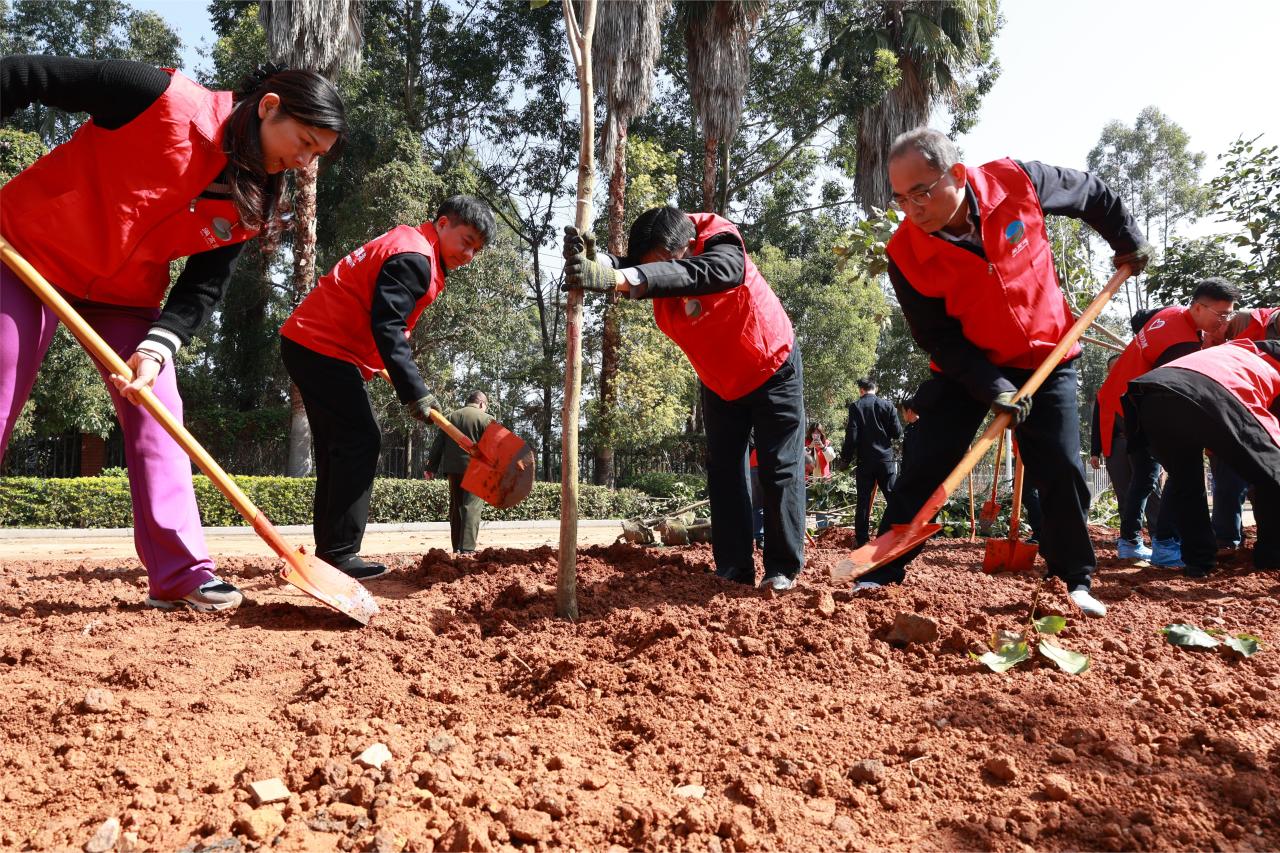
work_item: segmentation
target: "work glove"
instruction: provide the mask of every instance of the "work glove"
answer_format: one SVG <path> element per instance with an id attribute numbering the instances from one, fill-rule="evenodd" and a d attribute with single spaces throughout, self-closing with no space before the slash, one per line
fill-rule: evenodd
<path id="1" fill-rule="evenodd" d="M 429 423 L 431 419 L 429 413 L 430 409 L 441 413 L 441 409 L 437 399 L 434 395 L 430 394 L 406 404 L 409 415 L 420 422 Z"/>
<path id="2" fill-rule="evenodd" d="M 596 259 L 595 239 L 593 235 L 580 233 L 576 226 L 565 226 L 562 254 L 566 261 L 572 261 L 576 255 L 581 254 L 592 261 Z"/>
<path id="3" fill-rule="evenodd" d="M 1134 251 L 1123 254 L 1118 254 L 1113 257 L 1113 264 L 1116 269 L 1126 266 L 1130 267 L 1132 275 L 1136 276 L 1144 271 L 1154 255 L 1154 251 L 1150 243 L 1141 243 Z"/>
<path id="4" fill-rule="evenodd" d="M 588 258 L 585 254 L 579 253 L 566 263 L 564 279 L 561 289 L 565 291 L 579 290 L 606 293 L 617 290 L 617 278 L 616 271 Z"/>
<path id="5" fill-rule="evenodd" d="M 1032 398 L 1028 396 L 1015 402 L 1014 399 L 1016 392 L 1007 391 L 996 396 L 991 404 L 991 410 L 996 414 L 1009 414 L 1013 415 L 1012 425 L 1017 426 L 1024 422 L 1030 413 L 1032 405 Z"/>

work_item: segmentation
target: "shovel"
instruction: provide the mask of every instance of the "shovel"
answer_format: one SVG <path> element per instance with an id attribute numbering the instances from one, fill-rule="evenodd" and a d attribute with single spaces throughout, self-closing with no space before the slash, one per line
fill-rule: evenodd
<path id="1" fill-rule="evenodd" d="M 471 457 L 461 483 L 462 488 L 497 508 L 503 509 L 516 506 L 530 494 L 534 480 L 535 462 L 533 452 L 523 440 L 495 421 L 490 422 L 478 442 L 473 441 L 462 433 L 439 412 L 433 409 L 428 411 L 433 422 Z M 386 381 L 391 382 L 388 372 L 384 369 L 378 372 Z"/>
<path id="2" fill-rule="evenodd" d="M 992 526 L 998 517 L 1000 509 L 997 499 L 997 491 L 999 479 L 1001 458 L 1005 436 L 1005 431 L 1001 431 L 996 447 L 995 460 L 993 468 L 993 481 L 990 499 L 983 504 L 979 518 L 979 529 L 983 536 L 990 536 Z"/>
<path id="3" fill-rule="evenodd" d="M 914 549 L 940 530 L 942 526 L 930 521 L 964 479 L 980 461 L 997 438 L 1011 423 L 1012 417 L 1008 412 L 995 417 L 955 468 L 925 502 L 912 520 L 906 524 L 893 525 L 890 531 L 855 551 L 831 569 L 833 579 L 858 578 Z M 1066 354 L 1131 274 L 1130 268 L 1126 266 L 1119 269 L 1080 316 L 1064 337 L 1016 394 L 1015 400 L 1027 397 L 1035 393 L 1051 371 L 1059 365 Z"/>
<path id="4" fill-rule="evenodd" d="M 1015 441 L 1013 448 L 1015 457 L 1015 471 L 1009 533 L 1006 539 L 987 539 L 982 570 L 987 573 L 1028 571 L 1032 569 L 1038 549 L 1037 544 L 1020 542 L 1020 513 L 1023 488 L 1024 467 Z"/>
<path id="5" fill-rule="evenodd" d="M 976 542 L 976 533 L 977 531 L 975 519 L 975 500 L 973 486 L 972 471 L 967 475 L 968 483 L 969 511 L 969 542 Z"/>
<path id="6" fill-rule="evenodd" d="M 375 601 L 360 583 L 332 566 L 287 544 L 269 521 L 217 463 L 147 387 L 140 394 L 143 408 L 151 413 L 261 537 L 286 564 L 281 573 L 282 579 L 362 624 L 367 624 L 378 611 Z M 73 333 L 93 358 L 113 373 L 129 379 L 133 374 L 117 354 L 80 316 L 75 310 L 7 241 L 0 237 L 0 256 Z"/>

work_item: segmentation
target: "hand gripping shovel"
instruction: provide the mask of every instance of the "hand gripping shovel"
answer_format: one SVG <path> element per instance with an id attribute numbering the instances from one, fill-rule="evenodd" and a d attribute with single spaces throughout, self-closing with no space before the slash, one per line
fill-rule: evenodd
<path id="1" fill-rule="evenodd" d="M 983 504 L 979 518 L 979 529 L 983 536 L 989 536 L 993 525 L 999 515 L 1000 508 L 997 498 L 997 491 L 1000 473 L 1001 458 L 1005 434 L 1002 430 L 997 441 L 995 457 L 993 468 L 993 479 L 990 499 Z"/>
<path id="2" fill-rule="evenodd" d="M 193 437 L 173 416 L 148 387 L 141 390 L 142 406 L 152 414 L 262 538 L 286 562 L 281 574 L 282 579 L 362 624 L 367 624 L 378 611 L 375 601 L 363 586 L 334 567 L 287 544 L 268 520 Z M 128 367 L 110 347 L 79 315 L 66 301 L 7 241 L 0 237 L 0 256 L 73 333 L 93 358 L 113 373 L 128 378 L 132 375 Z"/>
<path id="3" fill-rule="evenodd" d="M 851 554 L 831 569 L 833 579 L 858 578 L 899 557 L 921 544 L 941 529 L 941 524 L 929 523 L 950 496 L 986 453 L 1001 432 L 1011 424 L 1012 416 L 1006 412 L 995 417 L 955 468 L 931 495 L 909 523 L 892 526 L 891 530 Z M 1076 342 L 1130 275 L 1128 266 L 1119 269 L 1081 315 L 1059 343 L 1016 394 L 1015 399 L 1021 399 L 1033 394 Z"/>
<path id="4" fill-rule="evenodd" d="M 986 573 L 1030 571 L 1033 567 L 1039 545 L 1020 541 L 1020 515 L 1024 478 L 1024 468 L 1016 441 L 1013 446 L 1015 458 L 1015 471 L 1011 512 L 1008 537 L 1004 539 L 987 539 L 982 569 Z"/>

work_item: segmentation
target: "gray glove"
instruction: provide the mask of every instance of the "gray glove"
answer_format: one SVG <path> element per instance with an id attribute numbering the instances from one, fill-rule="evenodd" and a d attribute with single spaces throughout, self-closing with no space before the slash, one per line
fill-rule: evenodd
<path id="1" fill-rule="evenodd" d="M 576 226 L 565 226 L 562 254 L 566 261 L 572 261 L 576 255 L 585 255 L 586 259 L 596 260 L 595 240 L 593 235 L 580 233 Z"/>
<path id="2" fill-rule="evenodd" d="M 438 400 L 433 394 L 428 395 L 408 403 L 406 405 L 409 415 L 420 422 L 427 423 L 431 421 L 429 411 L 434 410 L 442 413 Z"/>
<path id="3" fill-rule="evenodd" d="M 1017 426 L 1024 422 L 1030 413 L 1032 406 L 1032 398 L 1028 396 L 1015 402 L 1014 398 L 1017 392 L 1003 392 L 995 397 L 991 404 L 991 410 L 997 414 L 1012 414 L 1012 425 Z"/>
<path id="4" fill-rule="evenodd" d="M 1148 243 L 1141 243 L 1134 251 L 1123 254 L 1118 254 L 1113 257 L 1113 264 L 1116 269 L 1126 266 L 1130 267 L 1132 275 L 1136 276 L 1142 273 L 1150 262 L 1154 255 L 1153 247 Z"/>
<path id="5" fill-rule="evenodd" d="M 614 270 L 588 258 L 585 254 L 577 254 L 564 266 L 564 281 L 561 289 L 565 291 L 578 290 L 608 293 L 617 289 L 617 277 Z"/>

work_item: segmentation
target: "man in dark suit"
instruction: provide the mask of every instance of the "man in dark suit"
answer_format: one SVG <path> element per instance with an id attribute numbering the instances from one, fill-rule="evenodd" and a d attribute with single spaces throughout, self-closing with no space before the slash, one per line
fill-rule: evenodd
<path id="1" fill-rule="evenodd" d="M 849 406 L 845 436 L 840 455 L 841 467 L 846 467 L 856 458 L 855 472 L 857 496 L 855 535 L 859 547 L 869 541 L 869 526 L 873 488 L 877 485 L 887 498 L 892 491 L 896 477 L 896 463 L 893 456 L 891 443 L 901 437 L 902 429 L 895 406 L 890 402 L 876 395 L 877 384 L 867 377 L 858 381 L 860 398 Z"/>
<path id="2" fill-rule="evenodd" d="M 449 520 L 452 546 L 455 553 L 462 554 L 474 553 L 482 509 L 482 502 L 480 498 L 462 488 L 461 483 L 471 457 L 453 440 L 439 429 L 430 449 L 426 466 L 426 476 L 431 478 L 438 474 L 447 474 L 449 485 Z M 474 442 L 478 442 L 493 418 L 487 414 L 487 396 L 479 390 L 469 393 L 463 407 L 450 413 L 447 418 L 461 433 Z"/>

